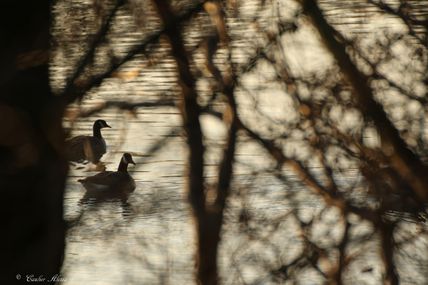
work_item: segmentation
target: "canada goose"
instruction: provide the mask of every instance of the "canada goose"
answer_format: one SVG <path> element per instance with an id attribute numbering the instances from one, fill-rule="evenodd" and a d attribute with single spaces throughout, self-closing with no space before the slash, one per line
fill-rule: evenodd
<path id="1" fill-rule="evenodd" d="M 104 139 L 101 134 L 101 128 L 112 128 L 103 120 L 99 120 L 94 121 L 93 128 L 93 136 L 87 136 L 83 135 L 74 137 L 66 141 L 66 152 L 68 160 L 77 162 L 81 162 L 85 160 L 90 161 L 94 163 L 98 163 L 100 159 L 106 152 L 106 143 Z"/>
<path id="2" fill-rule="evenodd" d="M 128 194 L 134 191 L 136 185 L 134 180 L 127 170 L 128 164 L 130 163 L 136 165 L 132 158 L 131 154 L 127 153 L 124 153 L 120 161 L 117 171 L 105 171 L 89 177 L 83 179 L 79 179 L 78 182 L 82 183 L 82 184 L 88 192 L 83 199 L 88 198 L 101 198 L 105 195 L 110 196 L 117 196 L 121 194 Z"/>

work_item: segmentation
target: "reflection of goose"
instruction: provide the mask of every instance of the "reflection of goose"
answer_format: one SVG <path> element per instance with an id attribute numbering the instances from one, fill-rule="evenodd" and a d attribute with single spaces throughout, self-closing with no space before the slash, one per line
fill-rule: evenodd
<path id="1" fill-rule="evenodd" d="M 85 136 L 83 135 L 74 137 L 66 141 L 66 150 L 68 160 L 77 162 L 81 162 L 85 160 L 88 160 L 94 163 L 98 163 L 100 159 L 106 152 L 106 144 L 104 139 L 101 134 L 101 128 L 111 128 L 104 120 L 96 120 L 93 125 L 93 136 Z"/>
<path id="2" fill-rule="evenodd" d="M 105 171 L 89 177 L 82 179 L 78 180 L 85 188 L 87 192 L 84 198 L 103 198 L 107 197 L 112 198 L 117 197 L 121 197 L 122 194 L 126 195 L 134 191 L 136 185 L 134 180 L 127 170 L 128 164 L 130 163 L 136 165 L 132 158 L 131 154 L 125 152 L 122 157 L 117 171 Z"/>

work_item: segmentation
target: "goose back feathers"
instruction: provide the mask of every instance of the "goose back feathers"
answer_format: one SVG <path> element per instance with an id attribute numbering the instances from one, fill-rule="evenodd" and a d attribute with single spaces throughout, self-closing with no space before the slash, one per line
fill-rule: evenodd
<path id="1" fill-rule="evenodd" d="M 134 191 L 136 185 L 134 180 L 127 170 L 128 164 L 135 164 L 130 153 L 124 153 L 119 164 L 117 171 L 105 171 L 89 177 L 82 179 L 78 180 L 85 188 L 87 190 L 91 192 L 102 193 L 109 193 L 113 192 L 120 193 L 130 193 Z"/>
<path id="2" fill-rule="evenodd" d="M 93 125 L 93 136 L 80 135 L 72 138 L 66 142 L 67 157 L 69 161 L 81 162 L 85 160 L 90 161 L 94 163 L 98 163 L 100 159 L 106 152 L 107 148 L 106 143 L 104 139 L 101 134 L 101 128 L 111 128 L 104 120 L 96 120 Z"/>

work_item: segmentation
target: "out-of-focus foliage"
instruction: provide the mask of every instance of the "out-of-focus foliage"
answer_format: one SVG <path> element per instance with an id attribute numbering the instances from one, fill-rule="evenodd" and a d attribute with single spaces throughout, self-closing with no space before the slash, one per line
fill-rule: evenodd
<path id="1" fill-rule="evenodd" d="M 219 249 L 220 277 L 224 284 L 281 284 L 313 280 L 330 284 L 391 283 L 424 283 L 428 261 L 426 255 L 426 197 L 424 160 L 428 152 L 425 128 L 427 117 L 427 47 L 428 5 L 420 1 L 211 1 L 204 5 L 197 1 L 171 1 L 169 9 L 176 19 L 162 18 L 162 5 L 156 2 L 131 0 L 107 3 L 96 1 L 59 1 L 55 9 L 60 13 L 68 12 L 65 23 L 56 23 L 54 33 L 57 47 L 54 60 L 66 60 L 53 78 L 63 96 L 81 98 L 83 94 L 110 93 L 112 99 L 97 109 L 77 111 L 77 117 L 92 114 L 106 107 L 133 110 L 139 107 L 176 104 L 180 109 L 194 99 L 199 110 L 181 109 L 191 154 L 192 148 L 193 117 L 202 122 L 205 173 L 210 179 L 192 174 L 193 157 L 189 160 L 190 170 L 189 179 L 199 179 L 202 204 L 190 199 L 200 225 L 213 210 L 204 203 L 217 205 L 218 197 L 226 197 L 230 207 L 238 207 L 240 211 L 231 211 L 227 204 L 214 219 L 224 225 Z M 267 158 L 263 161 L 241 160 L 240 152 L 257 151 Z M 234 180 L 230 187 L 223 179 L 227 170 L 228 155 L 234 163 Z M 265 199 L 272 202 L 272 208 L 260 208 L 257 203 Z M 219 128 L 214 140 L 208 138 L 213 124 Z M 181 31 L 180 36 L 172 34 L 168 20 Z M 129 102 L 129 94 L 141 95 L 141 101 Z M 230 236 L 239 236 L 239 242 L 229 242 Z M 199 255 L 209 254 L 200 249 Z M 236 151 L 229 152 L 231 144 Z M 212 119 L 216 123 L 204 124 Z"/>

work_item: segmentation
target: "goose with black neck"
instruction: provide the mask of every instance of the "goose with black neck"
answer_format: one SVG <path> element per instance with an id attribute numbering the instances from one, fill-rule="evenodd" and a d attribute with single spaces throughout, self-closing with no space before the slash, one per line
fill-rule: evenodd
<path id="1" fill-rule="evenodd" d="M 130 153 L 124 153 L 120 161 L 117 171 L 107 171 L 101 172 L 93 176 L 87 177 L 83 179 L 78 180 L 84 187 L 88 191 L 84 198 L 84 199 L 89 197 L 98 198 L 103 198 L 103 196 L 110 197 L 114 197 L 115 195 L 119 195 L 132 193 L 135 189 L 136 185 L 134 180 L 128 172 L 128 164 L 136 165 Z"/>
<path id="2" fill-rule="evenodd" d="M 101 128 L 112 128 L 103 120 L 99 119 L 94 122 L 93 127 L 93 136 L 82 135 L 74 137 L 66 141 L 66 154 L 69 161 L 79 162 L 88 161 L 96 164 L 100 161 L 101 157 L 105 154 L 107 150 L 107 146 L 105 141 L 101 133 Z"/>

